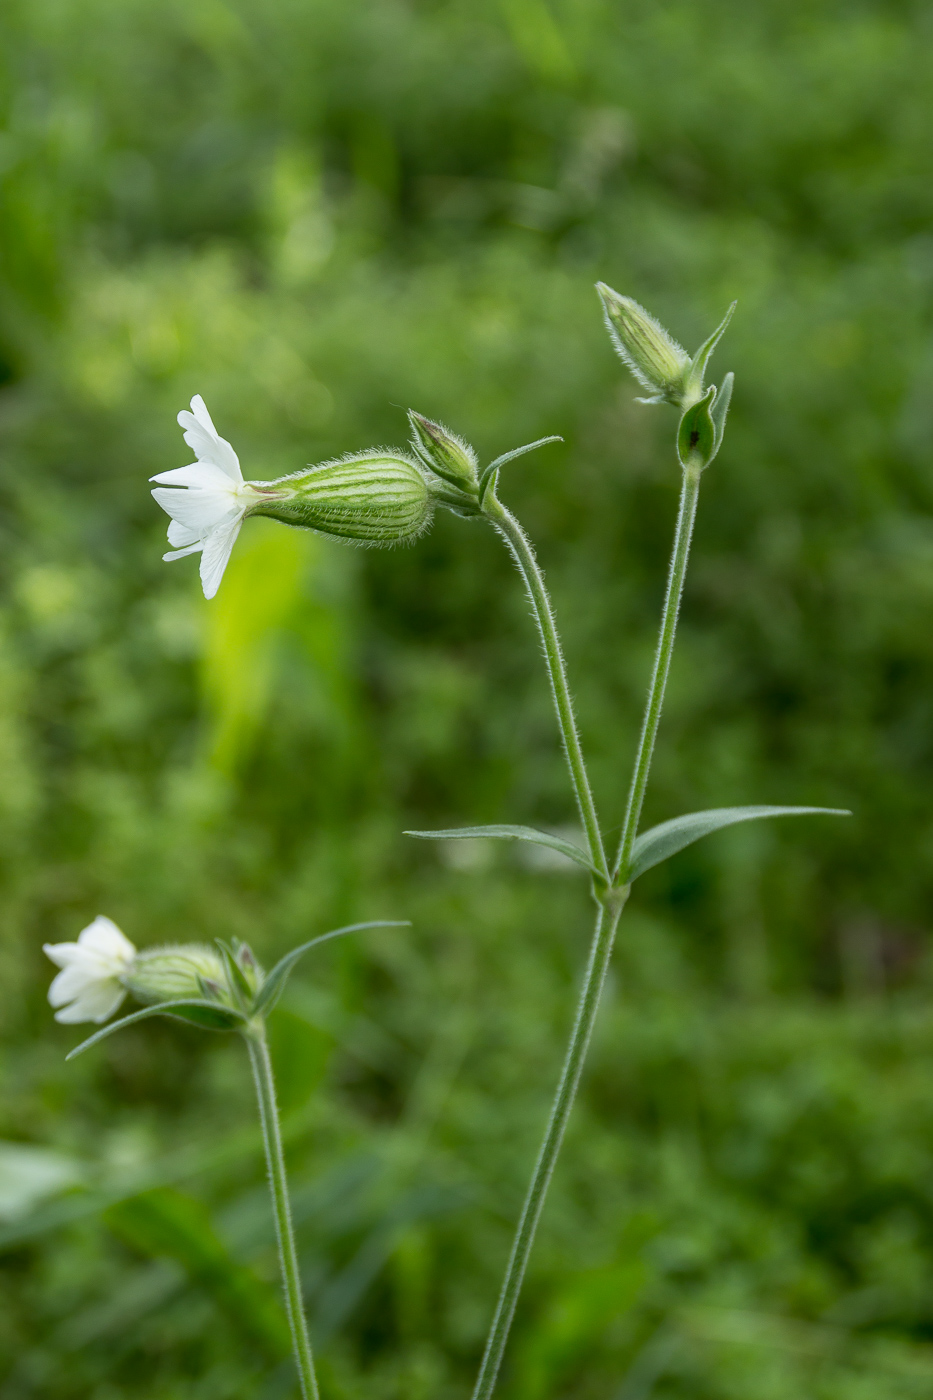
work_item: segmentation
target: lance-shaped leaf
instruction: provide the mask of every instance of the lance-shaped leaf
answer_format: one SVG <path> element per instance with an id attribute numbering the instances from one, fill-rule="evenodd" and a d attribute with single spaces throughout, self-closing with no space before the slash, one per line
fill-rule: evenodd
<path id="1" fill-rule="evenodd" d="M 490 838 L 504 840 L 518 840 L 551 848 L 594 874 L 594 868 L 587 854 L 579 847 L 566 839 L 523 825 L 490 825 L 430 831 L 405 831 L 406 835 L 429 840 Z"/>
<path id="2" fill-rule="evenodd" d="M 550 443 L 565 440 L 558 435 L 552 435 L 509 451 L 499 456 L 484 469 L 480 477 L 479 486 L 479 493 L 481 500 L 491 478 L 506 463 Z"/>
<path id="3" fill-rule="evenodd" d="M 692 393 L 698 394 L 703 392 L 705 373 L 709 360 L 715 348 L 730 322 L 737 304 L 734 300 L 729 307 L 722 321 L 716 329 L 699 348 L 692 360 L 690 369 L 689 388 Z"/>
<path id="4" fill-rule="evenodd" d="M 76 1047 L 66 1056 L 66 1060 L 71 1060 L 103 1039 L 128 1026 L 142 1020 L 159 1015 L 185 1020 L 206 1029 L 217 1030 L 232 1030 L 237 1028 L 238 1023 L 245 1024 L 246 1018 L 240 1012 L 207 1000 L 195 999 L 180 999 L 151 1005 L 107 1025 Z"/>
<path id="5" fill-rule="evenodd" d="M 326 941 L 360 930 L 381 927 L 410 927 L 410 921 L 380 921 L 362 922 L 332 930 L 311 940 L 287 953 L 268 973 L 252 1005 L 252 1014 L 267 1014 L 274 1006 L 283 991 L 288 978 L 299 958 L 312 948 Z"/>
<path id="6" fill-rule="evenodd" d="M 649 869 L 703 837 L 717 830 L 739 823 L 762 818 L 812 814 L 851 815 L 849 810 L 804 806 L 765 806 L 761 805 L 712 809 L 683 815 L 658 825 L 639 835 L 634 843 L 628 871 L 624 873 L 625 882 L 629 883 Z"/>

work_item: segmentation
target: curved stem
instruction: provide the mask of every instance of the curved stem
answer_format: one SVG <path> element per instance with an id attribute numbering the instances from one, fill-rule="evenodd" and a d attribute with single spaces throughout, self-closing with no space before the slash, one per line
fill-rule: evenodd
<path id="1" fill-rule="evenodd" d="M 688 467 L 684 472 L 673 549 L 657 649 L 617 857 L 612 874 L 612 884 L 625 881 L 642 809 L 671 660 L 696 511 L 701 471 Z"/>
<path id="2" fill-rule="evenodd" d="M 604 876 L 608 878 L 608 867 L 594 801 L 588 779 L 567 679 L 564 660 L 552 608 L 543 575 L 530 542 L 516 519 L 498 499 L 492 491 L 488 491 L 483 511 L 506 541 L 525 583 L 542 644 L 563 743 L 593 866 Z"/>
<path id="3" fill-rule="evenodd" d="M 617 926 L 627 892 L 623 891 L 613 900 L 600 905 L 574 1024 L 546 1130 L 527 1192 L 472 1400 L 487 1400 L 494 1388 L 547 1191 L 577 1091 L 592 1032 L 611 955 Z"/>
<path id="4" fill-rule="evenodd" d="M 263 1023 L 254 1023 L 245 1037 L 249 1051 L 259 1106 L 287 1310 L 303 1400 L 319 1400 L 319 1396 L 310 1342 L 303 1307 L 299 1268 L 292 1225 L 284 1158 L 272 1068 Z"/>

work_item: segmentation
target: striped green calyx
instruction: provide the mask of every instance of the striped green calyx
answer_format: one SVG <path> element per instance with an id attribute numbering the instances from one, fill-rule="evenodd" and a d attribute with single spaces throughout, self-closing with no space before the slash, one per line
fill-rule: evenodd
<path id="1" fill-rule="evenodd" d="M 412 540 L 423 532 L 431 520 L 433 502 L 424 473 L 411 459 L 394 450 L 376 449 L 325 463 L 275 481 L 249 483 L 254 495 L 247 514 L 268 516 L 284 523 L 366 545 L 383 546 Z"/>
<path id="2" fill-rule="evenodd" d="M 149 1004 L 188 998 L 216 1000 L 230 1003 L 230 991 L 226 971 L 217 950 L 202 944 L 182 944 L 152 948 L 138 953 L 121 981 L 138 1001 Z"/>

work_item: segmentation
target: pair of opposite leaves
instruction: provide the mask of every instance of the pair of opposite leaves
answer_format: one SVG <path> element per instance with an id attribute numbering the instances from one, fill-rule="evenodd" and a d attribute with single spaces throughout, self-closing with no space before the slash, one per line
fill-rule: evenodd
<path id="1" fill-rule="evenodd" d="M 682 815 L 653 827 L 639 835 L 633 845 L 627 870 L 620 871 L 620 883 L 629 884 L 641 874 L 703 837 L 719 829 L 746 821 L 769 817 L 814 814 L 851 815 L 847 810 L 805 806 L 751 805 L 710 809 Z M 594 874 L 598 874 L 586 852 L 572 842 L 528 826 L 514 825 L 489 825 L 430 831 L 409 831 L 404 834 L 423 839 L 454 839 L 487 838 L 524 841 L 553 849 Z"/>
<path id="2" fill-rule="evenodd" d="M 236 975 L 237 963 L 235 952 L 219 941 L 232 986 L 239 986 L 244 1004 L 240 1010 L 210 1000 L 190 998 L 155 1004 L 112 1023 L 83 1042 L 70 1053 L 69 1060 L 124 1026 L 159 1014 L 189 1020 L 205 1028 L 223 1030 L 245 1028 L 251 1017 L 267 1015 L 278 999 L 291 972 L 300 957 L 313 946 L 343 934 L 373 927 L 405 926 L 408 921 L 368 921 L 330 931 L 290 951 L 269 973 L 253 995 Z M 646 871 L 712 832 L 742 822 L 769 817 L 812 814 L 851 815 L 847 810 L 805 806 L 746 806 L 709 809 L 682 815 L 644 831 L 634 842 L 628 868 L 620 874 L 621 883 L 629 884 Z M 430 831 L 407 831 L 407 835 L 429 840 L 489 838 L 522 841 L 551 848 L 592 873 L 597 874 L 587 854 L 572 841 L 523 825 L 488 825 Z"/>

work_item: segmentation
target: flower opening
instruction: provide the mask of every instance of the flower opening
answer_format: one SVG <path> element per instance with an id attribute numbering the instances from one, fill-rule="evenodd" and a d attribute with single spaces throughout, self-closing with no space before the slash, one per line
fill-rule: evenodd
<path id="1" fill-rule="evenodd" d="M 122 980 L 128 974 L 136 956 L 136 948 L 110 919 L 100 915 L 79 934 L 77 941 L 43 945 L 44 952 L 61 970 L 49 987 L 48 1000 L 55 1010 L 55 1019 L 61 1023 L 104 1022 L 119 1008 L 127 992 Z"/>

